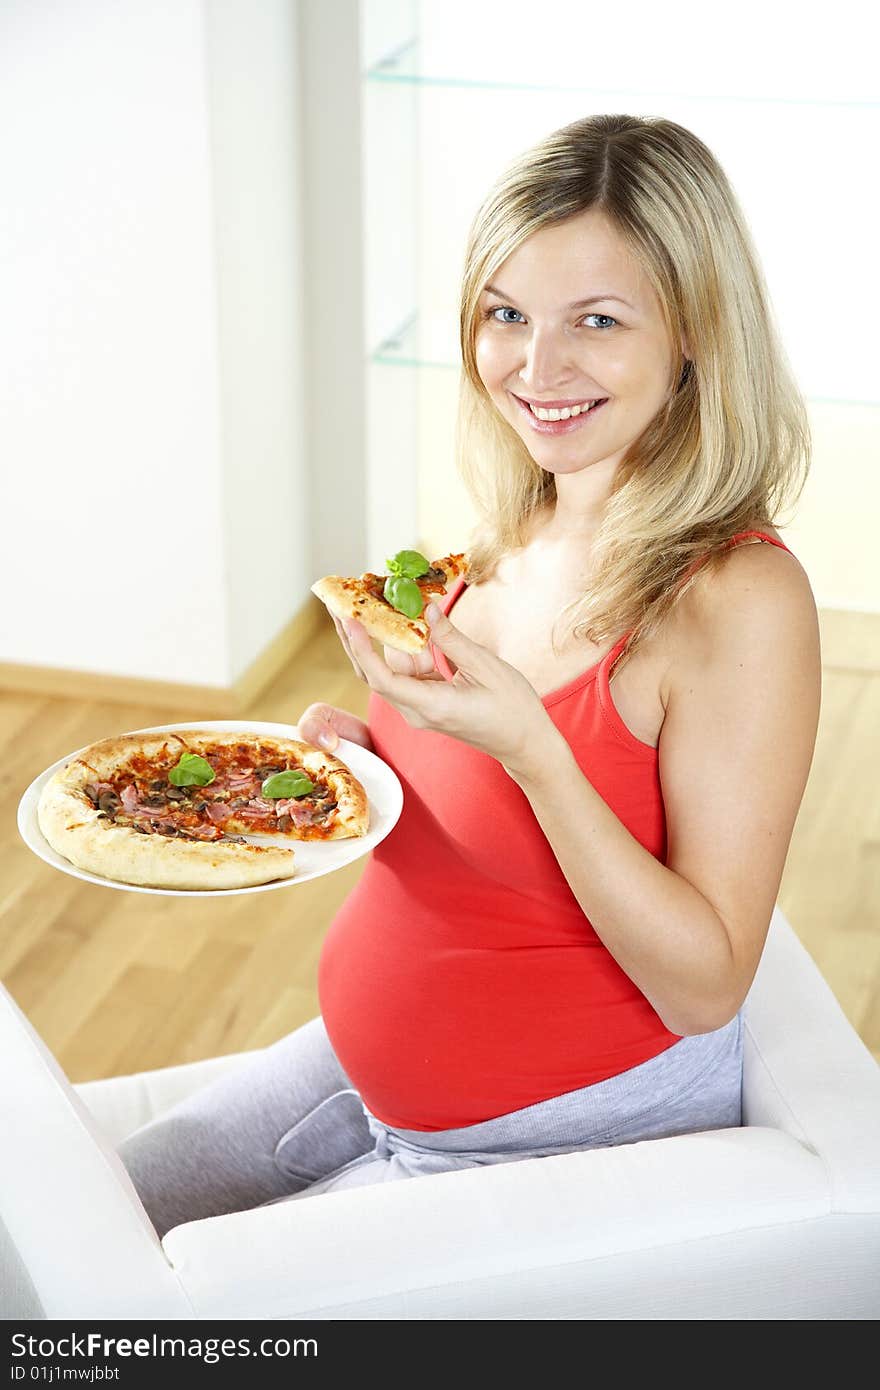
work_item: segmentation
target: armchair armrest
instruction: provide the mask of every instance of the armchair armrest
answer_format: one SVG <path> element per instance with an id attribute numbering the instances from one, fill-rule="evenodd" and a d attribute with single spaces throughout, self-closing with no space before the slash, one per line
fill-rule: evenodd
<path id="1" fill-rule="evenodd" d="M 701 1133 L 428 1176 L 318 1196 L 182 1225 L 166 1233 L 162 1246 L 198 1316 L 215 1318 L 486 1317 L 486 1306 L 501 1307 L 506 1293 L 518 1310 L 554 1296 L 554 1270 L 566 1285 L 575 1266 L 581 1290 L 585 1279 L 601 1296 L 609 1257 L 631 1257 L 647 1249 L 700 1244 L 707 1237 L 826 1217 L 830 1201 L 823 1163 L 790 1136 L 774 1130 L 742 1128 Z"/>
<path id="2" fill-rule="evenodd" d="M 745 1005 L 743 1125 L 768 1126 L 785 1131 L 819 1156 L 827 1168 L 832 1211 L 880 1214 L 880 1068 L 850 1022 L 812 958 L 777 907 L 760 965 Z"/>

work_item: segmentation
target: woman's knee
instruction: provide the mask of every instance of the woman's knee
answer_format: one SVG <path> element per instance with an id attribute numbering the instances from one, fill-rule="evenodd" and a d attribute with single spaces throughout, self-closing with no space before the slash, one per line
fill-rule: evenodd
<path id="1" fill-rule="evenodd" d="M 187 1096 L 128 1137 L 117 1148 L 146 1209 L 160 1234 L 181 1222 L 253 1207 L 300 1189 L 363 1151 L 373 1142 L 358 1094 L 352 1090 L 330 1044 L 320 1015 L 219 1078 Z"/>

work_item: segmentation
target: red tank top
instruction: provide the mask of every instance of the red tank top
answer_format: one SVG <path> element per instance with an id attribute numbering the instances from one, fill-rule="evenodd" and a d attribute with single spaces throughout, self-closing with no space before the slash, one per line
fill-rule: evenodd
<path id="1" fill-rule="evenodd" d="M 331 1043 L 369 1110 L 390 1127 L 429 1131 L 469 1126 L 605 1079 L 650 1059 L 678 1041 L 602 943 L 572 893 L 526 797 L 494 758 L 442 733 L 412 728 L 393 707 L 373 692 L 369 700 L 368 723 L 376 753 L 394 768 L 404 788 L 404 806 L 396 828 L 372 853 L 359 882 L 329 927 L 318 966 L 319 1004 Z M 639 843 L 665 863 L 667 836 L 656 749 L 635 737 L 616 710 L 609 687 L 610 670 L 626 642 L 626 633 L 599 663 L 542 699 L 548 714 L 566 739 L 586 777 Z M 445 601 L 448 614 L 465 586 L 459 579 Z M 751 530 L 731 538 L 730 545 L 753 534 L 788 549 L 773 537 Z"/>

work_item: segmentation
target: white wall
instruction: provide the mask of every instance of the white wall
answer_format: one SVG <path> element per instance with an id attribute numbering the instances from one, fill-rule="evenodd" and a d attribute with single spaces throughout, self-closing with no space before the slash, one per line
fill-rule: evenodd
<path id="1" fill-rule="evenodd" d="M 302 406 L 302 351 L 298 6 L 288 0 L 6 0 L 0 8 L 0 304 L 0 447 L 4 467 L 6 600 L 0 620 L 0 660 L 217 686 L 228 686 L 303 603 L 312 576 Z"/>
<path id="2" fill-rule="evenodd" d="M 303 298 L 307 258 L 303 226 L 298 29 L 296 0 L 206 0 L 204 6 L 217 295 L 221 414 L 221 509 L 225 555 L 223 598 L 227 619 L 227 680 L 234 680 L 281 630 L 304 601 L 313 578 L 311 548 L 311 482 L 308 466 L 304 371 L 307 331 Z"/>
<path id="3" fill-rule="evenodd" d="M 880 574 L 875 537 L 880 505 L 880 362 L 876 326 L 880 318 L 880 281 L 876 261 L 880 192 L 873 168 L 880 143 L 880 81 L 863 5 L 841 0 L 830 23 L 826 7 L 743 0 L 726 24 L 718 19 L 724 8 L 686 0 L 671 13 L 647 0 L 599 13 L 571 0 L 545 0 L 537 24 L 533 5 L 522 0 L 446 0 L 443 6 L 420 0 L 420 130 L 420 287 L 423 357 L 449 365 L 428 369 L 419 380 L 419 511 L 421 536 L 439 554 L 465 543 L 473 509 L 451 465 L 458 376 L 457 306 L 465 239 L 477 206 L 509 159 L 564 123 L 597 112 L 669 117 L 693 130 L 716 154 L 736 188 L 762 261 L 786 350 L 808 403 L 814 435 L 815 464 L 799 508 L 783 537 L 805 565 L 820 606 L 880 611 Z"/>
<path id="4" fill-rule="evenodd" d="M 418 139 L 420 92 L 415 84 L 371 80 L 361 83 L 362 167 L 365 359 L 369 361 L 366 398 L 366 520 L 362 569 L 381 570 L 388 555 L 419 544 L 418 523 L 417 408 L 414 376 L 370 359 L 375 356 L 401 358 L 415 315 L 418 293 L 419 226 Z M 362 0 L 360 7 L 361 64 L 365 71 L 407 48 L 417 34 L 417 0 Z"/>
<path id="5" fill-rule="evenodd" d="M 303 51 L 301 107 L 306 198 L 303 205 L 307 260 L 304 310 L 309 342 L 304 364 L 308 411 L 307 458 L 312 487 L 311 525 L 313 536 L 311 579 L 329 573 L 358 574 L 366 567 L 365 547 L 367 500 L 364 253 L 359 10 L 361 0 L 300 0 Z"/>

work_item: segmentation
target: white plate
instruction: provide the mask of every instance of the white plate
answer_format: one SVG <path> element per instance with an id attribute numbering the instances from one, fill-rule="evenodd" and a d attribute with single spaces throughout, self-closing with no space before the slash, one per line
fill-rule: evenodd
<path id="1" fill-rule="evenodd" d="M 60 759 L 37 777 L 26 790 L 19 803 L 17 821 L 20 834 L 30 849 L 48 864 L 84 881 L 127 891 L 187 897 L 228 895 L 260 892 L 297 885 L 348 865 L 369 852 L 388 835 L 400 816 L 403 802 L 402 788 L 394 771 L 382 759 L 356 743 L 341 738 L 333 755 L 345 763 L 364 786 L 368 799 L 370 815 L 369 830 L 364 836 L 326 842 L 292 841 L 279 836 L 253 835 L 243 837 L 253 844 L 285 844 L 294 848 L 296 874 L 292 877 L 243 888 L 204 890 L 155 888 L 125 883 L 83 871 L 55 851 L 42 835 L 37 818 L 37 806 L 43 786 L 55 771 L 84 750 L 80 748 Z M 193 721 L 132 731 L 137 733 L 194 730 L 252 733 L 298 739 L 297 726 L 257 721 Z"/>

